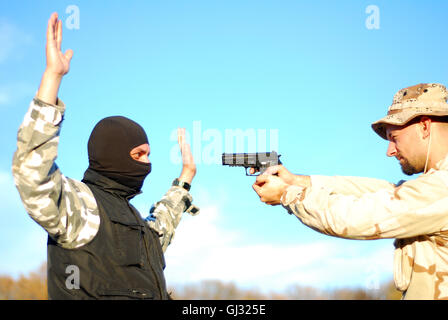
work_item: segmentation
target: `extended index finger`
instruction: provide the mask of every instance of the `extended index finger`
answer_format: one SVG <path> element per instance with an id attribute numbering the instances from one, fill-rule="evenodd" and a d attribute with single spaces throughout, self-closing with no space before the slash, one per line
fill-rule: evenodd
<path id="1" fill-rule="evenodd" d="M 57 20 L 56 27 L 56 42 L 58 50 L 61 50 L 62 36 L 62 22 L 61 20 Z"/>
<path id="2" fill-rule="evenodd" d="M 187 150 L 186 149 L 187 146 L 185 141 L 186 140 L 185 135 L 185 128 L 178 128 L 177 132 L 178 134 L 178 142 L 181 153 L 184 158 L 184 155 L 185 151 L 189 151 Z"/>
<path id="3" fill-rule="evenodd" d="M 184 165 L 189 165 L 194 164 L 194 161 L 190 145 L 187 141 L 186 134 L 186 129 L 184 128 L 178 128 L 178 142 L 181 153 L 182 159 Z"/>
<path id="4" fill-rule="evenodd" d="M 280 166 L 278 165 L 274 165 L 276 166 L 271 166 L 266 169 L 264 173 L 264 174 L 269 175 L 276 175 L 278 173 Z"/>
<path id="5" fill-rule="evenodd" d="M 47 36 L 47 42 L 51 43 L 55 41 L 55 30 L 56 24 L 58 17 L 58 15 L 55 11 L 50 17 L 49 21 L 48 19 Z"/>
<path id="6" fill-rule="evenodd" d="M 183 144 L 184 146 L 185 140 L 185 128 L 178 128 L 177 132 L 178 134 L 178 142 L 180 147 L 182 148 Z"/>

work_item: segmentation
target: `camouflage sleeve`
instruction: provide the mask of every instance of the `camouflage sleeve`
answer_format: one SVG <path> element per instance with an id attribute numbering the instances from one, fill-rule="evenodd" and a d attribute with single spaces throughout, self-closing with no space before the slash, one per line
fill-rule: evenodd
<path id="1" fill-rule="evenodd" d="M 372 191 L 356 195 L 334 193 L 332 186 L 318 186 L 311 181 L 311 187 L 305 189 L 295 186 L 290 186 L 282 197 L 282 204 L 288 211 L 296 216 L 305 224 L 322 233 L 343 238 L 357 239 L 406 238 L 448 230 L 448 172 L 439 171 L 432 174 L 423 175 L 416 179 L 405 182 L 398 186 L 379 184 L 377 188 L 372 186 Z"/>
<path id="2" fill-rule="evenodd" d="M 382 189 L 393 189 L 394 185 L 387 181 L 373 178 L 363 177 L 339 176 L 326 176 L 312 175 L 311 177 L 313 188 L 319 189 L 324 188 L 328 189 L 333 194 L 337 194 L 350 195 L 354 196 L 359 197 L 367 193 L 375 192 Z"/>
<path id="3" fill-rule="evenodd" d="M 199 211 L 199 209 L 192 205 L 192 198 L 189 192 L 183 188 L 178 186 L 172 186 L 159 202 L 153 205 L 150 211 L 150 215 L 147 219 L 149 226 L 159 234 L 161 244 L 164 253 L 174 237 L 175 230 L 181 219 L 183 212 L 188 212 L 192 215 L 196 215 Z"/>
<path id="4" fill-rule="evenodd" d="M 32 102 L 19 129 L 17 139 L 17 149 L 14 154 L 12 168 L 15 183 L 25 208 L 31 218 L 44 228 L 52 238 L 65 248 L 77 248 L 89 242 L 96 234 L 99 228 L 99 215 L 96 202 L 90 190 L 84 183 L 67 178 L 61 172 L 55 163 L 58 148 L 60 128 L 66 106 L 59 100 L 57 105 L 49 105 L 35 98 Z"/>

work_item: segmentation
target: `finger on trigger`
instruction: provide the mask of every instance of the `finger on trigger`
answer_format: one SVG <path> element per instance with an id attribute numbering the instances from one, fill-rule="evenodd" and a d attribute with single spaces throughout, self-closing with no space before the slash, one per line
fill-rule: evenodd
<path id="1" fill-rule="evenodd" d="M 275 175 L 277 174 L 279 170 L 279 166 L 275 165 L 277 166 L 274 166 L 268 167 L 264 173 L 268 175 Z"/>

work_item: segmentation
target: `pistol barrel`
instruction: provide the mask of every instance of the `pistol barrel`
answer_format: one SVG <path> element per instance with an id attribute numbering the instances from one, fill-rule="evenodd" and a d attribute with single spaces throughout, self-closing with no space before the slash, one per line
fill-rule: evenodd
<path id="1" fill-rule="evenodd" d="M 274 151 L 270 152 L 252 153 L 222 153 L 222 164 L 225 165 L 233 166 L 256 167 L 260 166 L 281 164 L 279 158 L 280 156 Z"/>

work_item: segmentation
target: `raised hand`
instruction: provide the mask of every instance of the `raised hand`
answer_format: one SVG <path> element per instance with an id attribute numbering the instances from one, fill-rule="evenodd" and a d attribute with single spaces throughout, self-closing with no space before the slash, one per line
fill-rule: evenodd
<path id="1" fill-rule="evenodd" d="M 51 72 L 57 75 L 63 76 L 69 72 L 70 66 L 70 62 L 73 55 L 73 51 L 69 49 L 64 54 L 61 50 L 62 38 L 62 21 L 58 19 L 58 13 L 53 13 L 50 18 L 48 22 L 47 35 L 46 51 L 47 65 L 47 71 Z"/>
<path id="2" fill-rule="evenodd" d="M 70 62 L 73 56 L 73 50 L 68 50 L 63 54 L 61 50 L 62 38 L 62 21 L 58 19 L 58 13 L 53 13 L 48 21 L 46 51 L 46 68 L 42 78 L 40 86 L 37 94 L 37 98 L 49 104 L 56 104 L 60 84 L 63 76 L 68 73 L 70 66 Z"/>
<path id="3" fill-rule="evenodd" d="M 190 146 L 186 141 L 185 134 L 185 128 L 178 128 L 178 141 L 181 152 L 183 164 L 182 172 L 179 178 L 179 180 L 186 182 L 191 184 L 191 180 L 192 181 L 196 173 L 196 165 L 194 161 Z"/>

